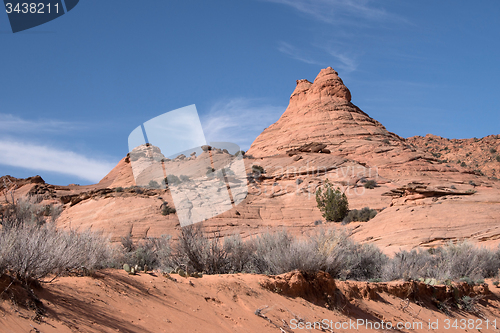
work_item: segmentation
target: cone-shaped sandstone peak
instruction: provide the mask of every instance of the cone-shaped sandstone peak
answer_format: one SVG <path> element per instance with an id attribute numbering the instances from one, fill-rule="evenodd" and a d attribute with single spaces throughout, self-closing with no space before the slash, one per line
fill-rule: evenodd
<path id="1" fill-rule="evenodd" d="M 383 125 L 370 117 L 351 102 L 351 93 L 333 68 L 329 67 L 321 70 L 313 83 L 307 80 L 298 80 L 297 85 L 290 98 L 289 106 L 279 120 L 263 131 L 253 143 L 248 153 L 256 157 L 270 156 L 278 154 L 283 154 L 288 150 L 312 143 L 319 143 L 326 144 L 328 150 L 335 150 L 342 142 L 349 141 L 364 140 L 380 141 L 385 139 L 402 140 L 398 136 L 387 131 Z"/>

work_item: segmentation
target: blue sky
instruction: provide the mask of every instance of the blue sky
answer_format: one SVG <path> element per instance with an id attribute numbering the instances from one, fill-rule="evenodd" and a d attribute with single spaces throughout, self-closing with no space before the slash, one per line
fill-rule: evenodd
<path id="1" fill-rule="evenodd" d="M 386 126 L 388 130 L 405 137 L 430 133 L 450 138 L 480 137 L 500 133 L 499 93 L 500 57 L 500 1 L 435 1 L 301 0 L 123 1 L 81 0 L 77 7 L 60 18 L 30 30 L 12 35 L 6 13 L 0 13 L 0 175 L 26 177 L 38 174 L 51 183 L 64 185 L 70 183 L 89 184 L 99 181 L 128 151 L 127 138 L 131 131 L 142 123 L 163 113 L 196 103 L 208 141 L 233 141 L 246 150 L 261 131 L 279 118 L 287 105 L 297 79 L 313 80 L 321 68 L 333 66 L 352 92 L 352 102 Z"/>

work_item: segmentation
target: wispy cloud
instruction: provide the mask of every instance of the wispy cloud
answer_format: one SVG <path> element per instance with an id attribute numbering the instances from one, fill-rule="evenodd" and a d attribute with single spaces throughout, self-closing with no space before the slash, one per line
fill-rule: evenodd
<path id="1" fill-rule="evenodd" d="M 97 160 L 71 151 L 63 150 L 48 146 L 31 143 L 0 139 L 0 164 L 16 167 L 39 171 L 49 171 L 77 177 L 81 179 L 93 182 L 97 182 L 105 176 L 114 166 L 114 164 L 106 161 Z"/>
<path id="2" fill-rule="evenodd" d="M 74 130 L 78 128 L 82 128 L 81 123 L 80 125 L 75 123 L 55 120 L 41 119 L 34 120 L 34 119 L 27 120 L 11 114 L 0 113 L 0 131 L 3 133 L 41 133 L 41 132 L 46 133 L 50 132 L 53 133 L 59 133 Z"/>
<path id="3" fill-rule="evenodd" d="M 361 19 L 374 21 L 391 20 L 403 20 L 395 15 L 386 11 L 385 9 L 371 5 L 375 1 L 365 0 L 261 0 L 264 1 L 276 3 L 290 6 L 301 12 L 310 15 L 319 20 L 329 23 L 340 23 L 338 24 L 352 23 L 354 19 Z"/>
<path id="4" fill-rule="evenodd" d="M 202 116 L 202 123 L 206 138 L 210 142 L 229 142 L 236 143 L 243 149 L 247 150 L 256 137 L 263 131 L 265 127 L 270 125 L 277 120 L 285 110 L 286 106 L 275 106 L 258 99 L 235 98 L 221 101 L 214 104 L 206 115 Z"/>
<path id="5" fill-rule="evenodd" d="M 295 59 L 306 63 L 325 67 L 327 66 L 331 66 L 344 72 L 351 72 L 357 69 L 357 64 L 354 57 L 341 52 L 331 47 L 323 47 L 311 46 L 310 51 L 304 51 L 286 42 L 280 42 L 278 48 L 279 51 Z M 317 60 L 318 58 L 325 59 L 324 61 Z"/>
<path id="6" fill-rule="evenodd" d="M 280 42 L 278 48 L 279 51 L 295 59 L 303 62 L 309 64 L 324 66 L 325 64 L 312 58 L 310 55 L 306 55 L 305 52 L 295 47 L 288 43 L 284 42 Z"/>

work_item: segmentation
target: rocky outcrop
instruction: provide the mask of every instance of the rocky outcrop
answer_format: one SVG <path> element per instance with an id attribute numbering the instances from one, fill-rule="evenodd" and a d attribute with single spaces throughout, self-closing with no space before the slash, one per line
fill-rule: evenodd
<path id="1" fill-rule="evenodd" d="M 325 225 L 315 199 L 315 193 L 326 179 L 346 193 L 351 209 L 371 208 L 378 211 L 377 216 L 368 222 L 356 222 L 349 224 L 354 240 L 376 244 L 387 254 L 419 246 L 434 247 L 451 241 L 467 239 L 485 246 L 497 246 L 500 242 L 500 183 L 492 177 L 488 179 L 476 170 L 475 157 L 482 159 L 491 172 L 498 170 L 500 146 L 499 135 L 479 139 L 450 140 L 430 135 L 406 140 L 389 132 L 379 123 L 351 103 L 351 93 L 332 68 L 323 69 L 314 82 L 299 80 L 290 100 L 290 105 L 280 119 L 257 138 L 243 160 L 244 176 L 240 179 L 217 173 L 235 157 L 221 148 L 205 146 L 196 155 L 189 151 L 180 158 L 166 159 L 158 148 L 150 145 L 139 146 L 120 162 L 99 184 L 86 186 L 71 185 L 66 187 L 35 186 L 31 181 L 25 181 L 16 192 L 16 198 L 29 193 L 47 195 L 64 203 L 64 211 L 58 221 L 59 226 L 103 229 L 115 241 L 130 233 L 136 239 L 170 234 L 175 238 L 179 231 L 182 204 L 194 211 L 187 201 L 175 204 L 173 188 L 164 186 L 165 177 L 172 174 L 179 178 L 194 179 L 210 175 L 212 182 L 221 183 L 220 192 L 208 192 L 203 184 L 196 185 L 189 201 L 199 198 L 205 212 L 217 205 L 216 195 L 231 189 L 231 207 L 237 200 L 241 202 L 225 212 L 209 217 L 203 223 L 207 230 L 230 234 L 237 232 L 246 237 L 282 227 L 288 228 L 292 233 L 303 234 Z M 161 215 L 164 201 L 177 210 L 176 214 Z M 233 191 L 232 185 L 248 185 L 248 196 Z M 252 171 L 261 166 L 266 172 L 257 178 Z M 373 180 L 378 185 L 371 188 L 365 187 L 366 180 Z M 161 168 L 152 168 L 151 159 L 160 162 Z M 150 180 L 154 180 L 150 189 L 133 187 L 143 184 L 146 188 Z M 183 185 L 177 188 L 187 194 Z"/>
<path id="2" fill-rule="evenodd" d="M 407 139 L 407 142 L 432 155 L 440 163 L 445 164 L 447 163 L 464 172 L 468 172 L 472 174 L 483 175 L 487 176 L 493 179 L 500 179 L 500 135 L 490 135 L 483 138 L 457 139 L 449 139 L 430 134 L 423 136 L 415 136 Z"/>
<path id="3" fill-rule="evenodd" d="M 474 297 L 481 297 L 490 296 L 491 292 L 487 284 L 468 284 L 464 282 L 453 282 L 449 281 L 445 284 L 437 281 L 400 281 L 372 283 L 368 282 L 344 281 L 336 281 L 327 273 L 321 271 L 315 272 L 300 271 L 296 270 L 285 274 L 269 276 L 260 281 L 261 287 L 288 297 L 299 297 L 317 305 L 332 309 L 338 309 L 344 307 L 354 300 L 381 300 L 383 294 L 389 294 L 402 300 L 417 301 L 438 306 L 453 299 L 457 303 L 463 296 Z"/>
<path id="4" fill-rule="evenodd" d="M 290 98 L 290 103 L 286 111 L 277 122 L 267 128 L 253 143 L 247 154 L 257 157 L 270 156 L 287 152 L 301 147 L 312 142 L 316 142 L 325 145 L 324 149 L 331 151 L 342 149 L 342 145 L 346 145 L 346 140 L 350 141 L 368 138 L 375 142 L 383 140 L 402 141 L 400 137 L 387 131 L 379 122 L 371 118 L 351 102 L 351 95 L 349 90 L 344 84 L 336 71 L 329 67 L 320 71 L 313 84 L 306 80 L 299 80 L 295 89 Z"/>

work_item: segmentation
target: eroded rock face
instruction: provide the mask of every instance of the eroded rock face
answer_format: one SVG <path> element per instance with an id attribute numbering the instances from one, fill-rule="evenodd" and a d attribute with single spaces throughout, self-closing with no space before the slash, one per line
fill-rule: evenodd
<path id="1" fill-rule="evenodd" d="M 248 153 L 256 157 L 270 156 L 284 153 L 288 150 L 295 149 L 312 142 L 318 142 L 326 145 L 326 149 L 333 152 L 344 140 L 369 138 L 374 141 L 387 139 L 401 141 L 398 136 L 387 131 L 384 126 L 370 117 L 351 102 L 351 93 L 333 68 L 329 67 L 320 71 L 313 84 L 307 80 L 299 80 L 295 89 L 290 98 L 290 103 L 286 111 L 278 121 L 266 129 L 253 143 Z"/>
<path id="2" fill-rule="evenodd" d="M 431 154 L 440 161 L 450 164 L 461 170 L 480 175 L 485 175 L 496 179 L 500 178 L 500 135 L 490 135 L 484 138 L 456 139 L 449 139 L 427 133 L 426 137 L 418 136 L 408 138 L 406 141 Z"/>
<path id="3" fill-rule="evenodd" d="M 378 122 L 352 104 L 350 92 L 332 68 L 323 69 L 314 82 L 299 80 L 290 100 L 290 105 L 280 119 L 257 138 L 243 161 L 246 175 L 252 175 L 254 164 L 265 168 L 265 173 L 258 179 L 248 182 L 248 194 L 238 206 L 203 222 L 208 231 L 218 230 L 225 235 L 238 233 L 245 237 L 284 227 L 299 235 L 318 228 L 314 221 L 323 220 L 315 199 L 316 190 L 327 179 L 347 193 L 350 209 L 372 208 L 378 211 L 377 216 L 368 222 L 355 222 L 346 227 L 353 229 L 354 240 L 375 244 L 388 254 L 404 249 L 408 250 L 418 246 L 431 247 L 445 244 L 449 241 L 468 239 L 486 246 L 497 246 L 500 241 L 500 228 L 497 223 L 500 212 L 500 182 L 480 175 L 471 170 L 475 156 L 479 156 L 493 172 L 499 162 L 500 143 L 498 135 L 482 139 L 449 140 L 431 136 L 406 140 L 388 131 Z M 66 207 L 57 224 L 64 227 L 90 227 L 102 229 L 116 240 L 130 233 L 137 239 L 147 236 L 176 235 L 180 229 L 178 214 L 162 215 L 160 205 L 166 200 L 171 208 L 176 205 L 170 187 L 142 193 L 126 188 L 136 184 L 131 165 L 137 162 L 150 177 L 147 159 L 162 160 L 161 152 L 154 147 L 142 146 L 137 148 L 137 155 L 122 159 L 114 169 L 97 185 L 56 187 L 55 194 Z M 221 149 L 204 146 L 201 154 L 174 160 L 163 159 L 164 172 L 160 169 L 154 179 L 159 185 L 168 174 L 186 175 L 192 179 L 197 171 L 201 177 L 214 167 L 218 172 L 231 156 Z M 16 191 L 16 195 L 26 194 L 34 185 L 29 183 Z M 123 192 L 103 193 L 97 189 L 123 187 Z M 376 181 L 378 185 L 372 189 L 365 188 L 362 183 L 368 179 Z M 200 189 L 200 197 L 214 198 Z M 461 167 L 457 159 L 467 162 L 467 167 Z M 200 170 L 200 161 L 205 159 L 207 163 Z M 237 183 L 247 185 L 244 178 Z M 228 182 L 236 181 L 227 175 Z M 232 190 L 232 199 L 238 198 Z M 208 162 L 211 155 L 214 165 Z M 219 177 L 216 171 L 211 177 Z"/>

